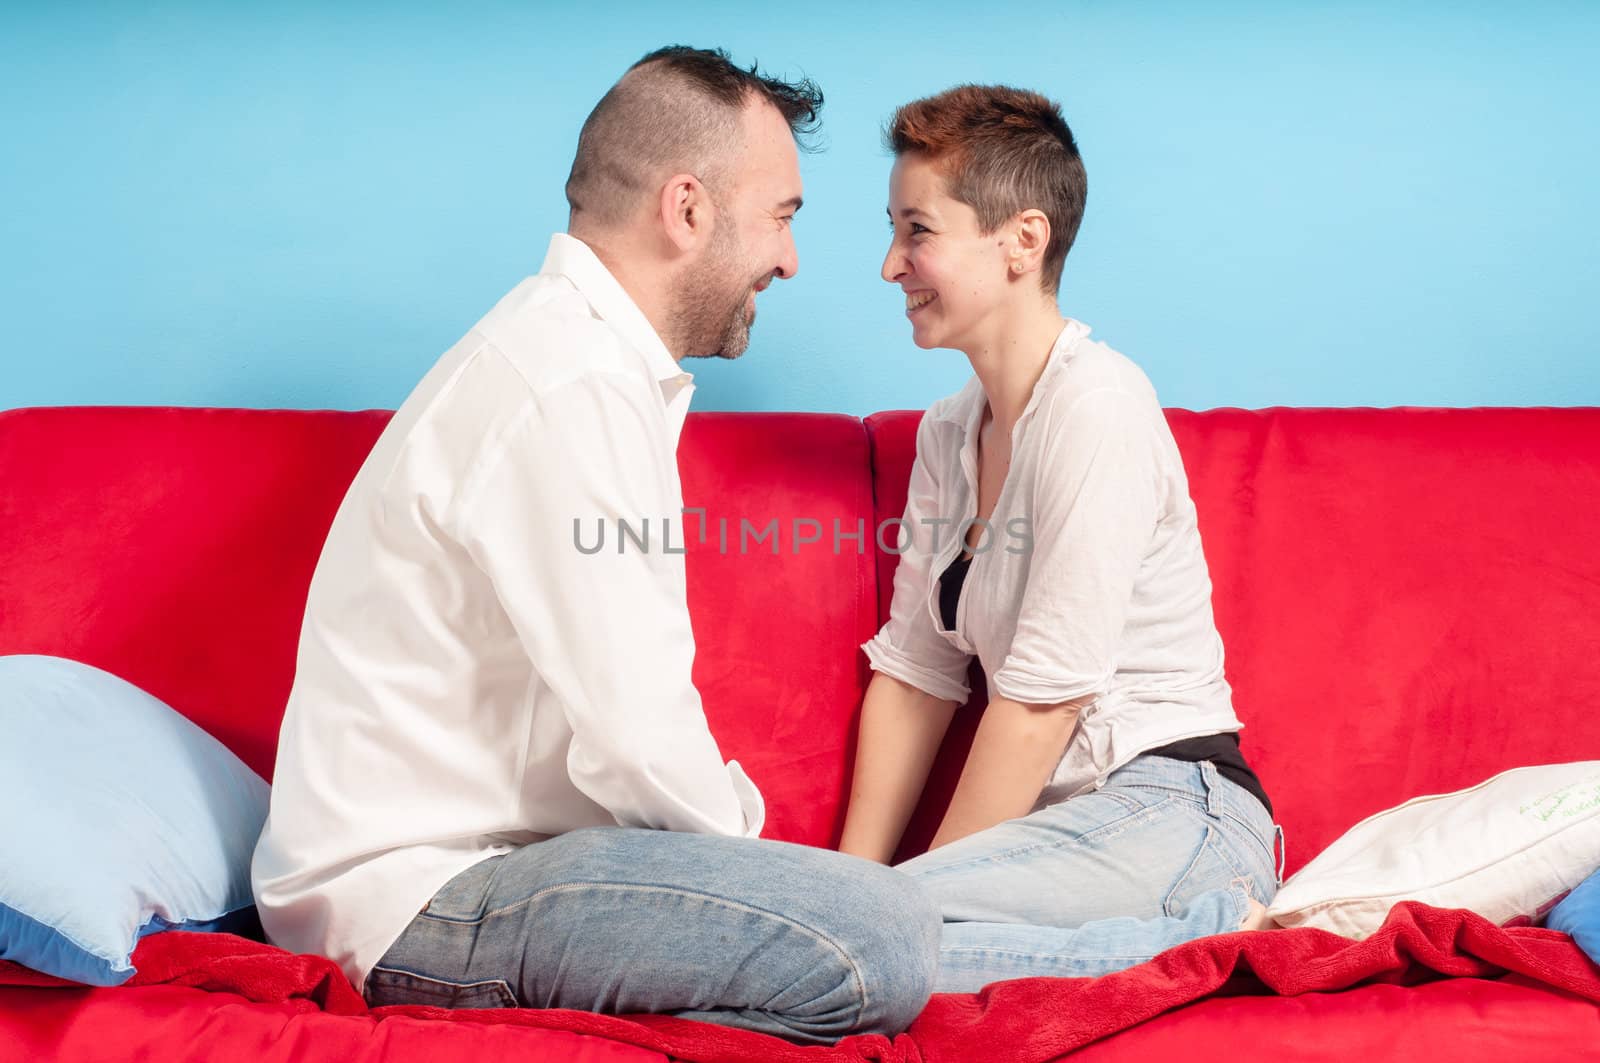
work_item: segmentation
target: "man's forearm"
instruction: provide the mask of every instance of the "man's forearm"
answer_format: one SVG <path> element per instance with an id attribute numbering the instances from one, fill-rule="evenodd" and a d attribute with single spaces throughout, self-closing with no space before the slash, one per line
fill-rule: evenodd
<path id="1" fill-rule="evenodd" d="M 937 698 L 880 672 L 874 674 L 863 703 L 852 787 L 840 851 L 882 863 L 890 862 L 923 788 L 935 756 L 956 709 L 955 702 Z"/>
<path id="2" fill-rule="evenodd" d="M 995 825 L 1028 814 L 1056 766 L 1074 730 L 1084 700 L 1045 706 L 1025 704 L 998 696 L 988 702 L 952 801 L 931 846 L 935 848 Z"/>

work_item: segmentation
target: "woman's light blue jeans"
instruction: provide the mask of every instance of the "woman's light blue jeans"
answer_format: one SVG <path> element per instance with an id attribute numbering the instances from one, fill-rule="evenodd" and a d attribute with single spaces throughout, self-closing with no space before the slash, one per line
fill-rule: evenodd
<path id="1" fill-rule="evenodd" d="M 1268 905 L 1279 883 L 1274 845 L 1276 829 L 1268 812 L 1249 792 L 1219 775 L 1213 765 L 1146 755 L 1110 775 L 1104 787 L 956 841 L 897 866 L 932 892 L 945 917 L 935 992 L 973 992 L 994 981 L 1035 976 L 1092 977 L 1127 968 L 1191 939 L 1237 930 L 1248 911 L 1248 897 Z"/>
<path id="2" fill-rule="evenodd" d="M 906 1028 L 928 1000 L 937 963 L 941 915 L 918 881 L 887 867 L 827 850 L 771 841 L 622 828 L 576 830 L 476 864 L 446 883 L 371 971 L 364 987 L 368 1003 L 474 1007 L 572 1008 L 604 1013 L 667 1013 L 773 1034 L 803 1043 L 827 1043 L 854 1032 L 897 1033 Z"/>

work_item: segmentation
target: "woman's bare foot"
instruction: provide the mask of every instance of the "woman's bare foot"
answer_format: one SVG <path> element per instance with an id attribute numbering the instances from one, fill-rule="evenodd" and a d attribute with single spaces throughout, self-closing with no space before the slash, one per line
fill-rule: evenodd
<path id="1" fill-rule="evenodd" d="M 1249 898 L 1247 914 L 1239 927 L 1240 931 L 1254 931 L 1271 929 L 1275 927 L 1275 923 L 1268 916 L 1266 907 L 1253 898 Z"/>

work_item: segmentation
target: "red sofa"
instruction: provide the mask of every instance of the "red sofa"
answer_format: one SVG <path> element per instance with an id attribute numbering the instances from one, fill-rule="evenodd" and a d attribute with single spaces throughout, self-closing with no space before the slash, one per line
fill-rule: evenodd
<path id="1" fill-rule="evenodd" d="M 1214 603 L 1250 757 L 1277 805 L 1291 873 L 1354 822 L 1415 794 L 1456 789 L 1513 766 L 1600 756 L 1600 409 L 1169 410 L 1189 473 L 1215 588 Z M 131 680 L 196 721 L 269 779 L 306 590 L 329 520 L 389 413 L 143 408 L 42 408 L 0 412 L 0 652 L 75 657 Z M 768 799 L 767 837 L 825 846 L 836 843 L 847 793 L 855 715 L 869 674 L 859 647 L 886 615 L 895 558 L 874 548 L 872 530 L 902 511 L 918 413 L 872 415 L 702 413 L 690 417 L 679 450 L 686 504 L 707 508 L 707 541 L 689 540 L 689 604 L 700 647 L 694 674 L 722 752 L 743 762 Z M 1420 967 L 1338 991 L 1276 996 L 1241 974 L 1215 994 L 1091 1043 L 1074 1059 L 1121 1060 L 1227 1054 L 1233 1059 L 1331 1058 L 1575 1059 L 1600 1050 L 1600 1010 L 1590 999 L 1489 965 L 1475 977 L 1436 978 Z M 559 1030 L 408 1015 L 340 1014 L 315 1000 L 265 1001 L 182 983 L 101 989 L 0 985 L 0 1059 L 240 1058 L 334 1060 L 506 1057 L 659 1061 L 673 1050 L 607 1038 L 605 1023 Z M 1014 1002 L 982 1059 L 1045 1059 L 1057 1052 L 1029 1038 L 1020 982 L 1010 996 L 936 1000 L 944 1016 Z M 931 836 L 981 707 L 961 715 L 901 854 L 918 852 Z M 858 1052 L 860 1058 L 977 1058 L 920 1021 L 909 1038 Z M 738 549 L 739 519 L 781 521 L 782 545 Z M 1532 930 L 1529 940 L 1575 970 L 1555 932 Z M 776 1058 L 731 1041 L 695 1058 Z M 820 521 L 822 540 L 796 546 L 794 519 Z M 729 550 L 719 551 L 718 518 L 728 519 Z"/>

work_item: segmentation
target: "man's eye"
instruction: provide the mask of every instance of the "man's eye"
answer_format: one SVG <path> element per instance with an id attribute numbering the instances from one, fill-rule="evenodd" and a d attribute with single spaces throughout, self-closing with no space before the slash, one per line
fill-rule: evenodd
<path id="1" fill-rule="evenodd" d="M 911 225 L 912 233 L 914 235 L 920 232 L 930 232 L 927 228 L 919 223 L 912 222 Z"/>

